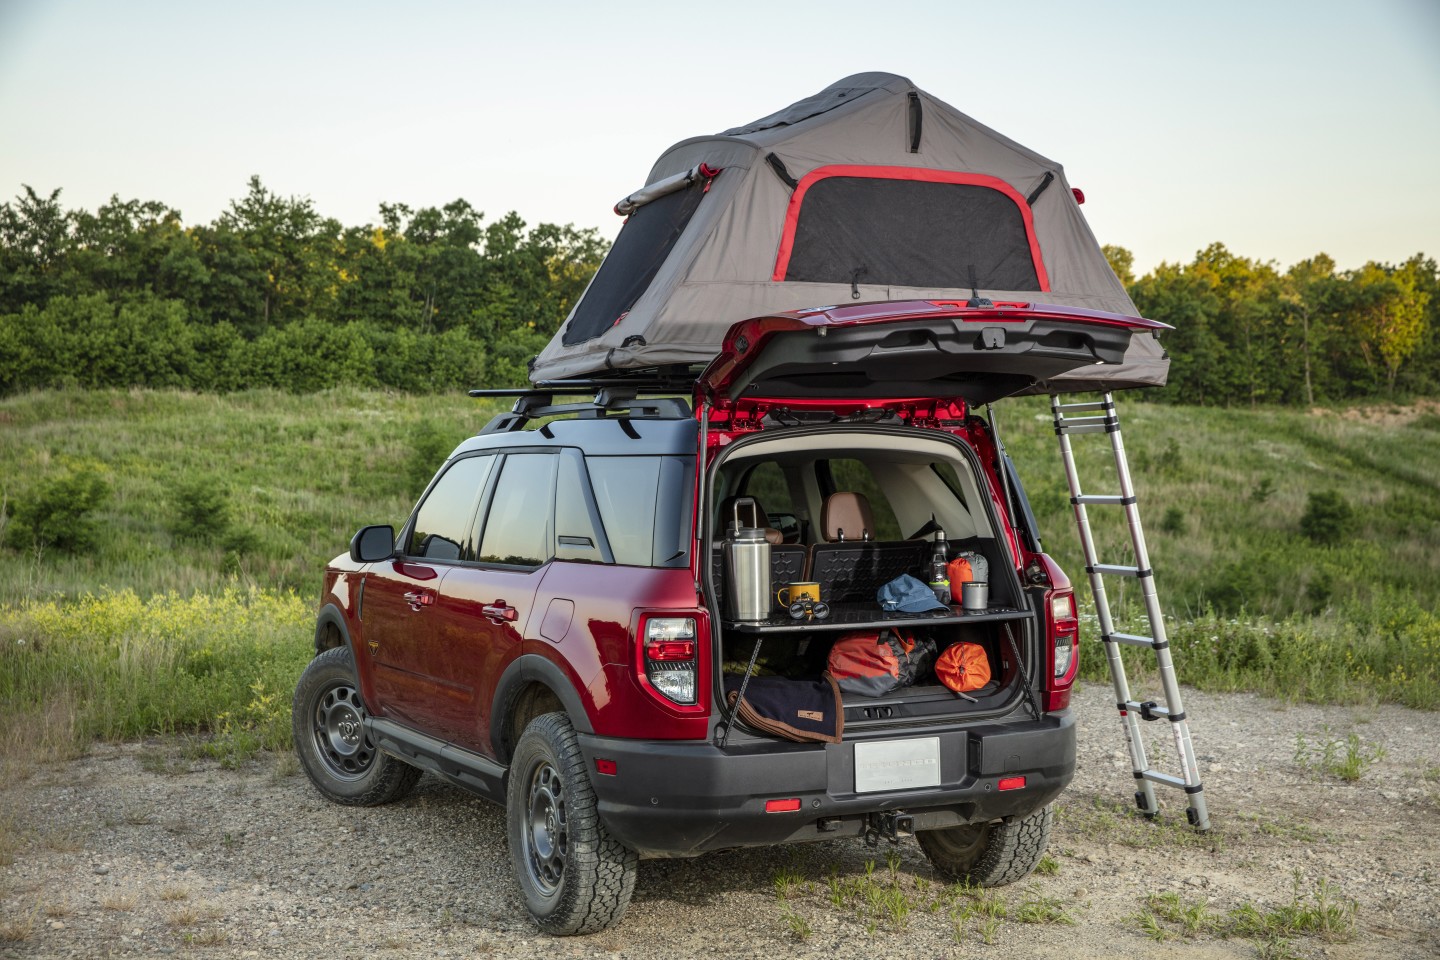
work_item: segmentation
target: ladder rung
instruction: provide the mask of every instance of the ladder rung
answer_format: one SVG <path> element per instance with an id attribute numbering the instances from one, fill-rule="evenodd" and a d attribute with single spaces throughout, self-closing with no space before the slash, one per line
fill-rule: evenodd
<path id="1" fill-rule="evenodd" d="M 1121 633 L 1112 633 L 1107 636 L 1109 640 L 1123 644 L 1146 647 L 1153 647 L 1155 640 L 1151 637 Z"/>
<path id="2" fill-rule="evenodd" d="M 1083 402 L 1057 405 L 1055 408 L 1061 411 L 1078 411 L 1105 410 L 1111 409 L 1112 404 L 1104 401 L 1097 401 L 1093 402 Z"/>
<path id="3" fill-rule="evenodd" d="M 1153 571 L 1149 569 L 1142 570 L 1135 566 L 1127 565 L 1095 564 L 1090 570 L 1100 574 L 1140 578 L 1153 575 Z"/>
<path id="4" fill-rule="evenodd" d="M 1066 434 L 1075 434 L 1098 433 L 1106 432 L 1110 429 L 1107 424 L 1103 423 L 1091 424 L 1067 422 L 1058 428 L 1059 432 Z"/>
<path id="5" fill-rule="evenodd" d="M 1135 502 L 1135 498 L 1129 498 L 1119 495 L 1081 495 L 1072 499 L 1076 503 L 1090 505 L 1124 505 Z"/>
<path id="6" fill-rule="evenodd" d="M 1181 789 L 1185 789 L 1188 785 L 1183 778 L 1178 777 L 1155 770 L 1147 770 L 1142 773 L 1143 779 L 1156 783 L 1175 787 Z"/>
<path id="7" fill-rule="evenodd" d="M 1169 718 L 1172 714 L 1172 710 L 1152 703 L 1144 703 L 1136 701 L 1127 701 L 1126 706 L 1130 712 L 1145 715 L 1149 720 L 1162 717 Z"/>

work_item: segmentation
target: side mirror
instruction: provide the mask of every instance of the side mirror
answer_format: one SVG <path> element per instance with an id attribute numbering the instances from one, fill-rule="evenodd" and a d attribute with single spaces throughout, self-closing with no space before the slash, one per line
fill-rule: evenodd
<path id="1" fill-rule="evenodd" d="M 350 558 L 356 563 L 366 563 L 382 561 L 391 558 L 395 551 L 395 534 L 392 526 L 386 525 L 372 525 L 361 528 L 350 541 Z"/>

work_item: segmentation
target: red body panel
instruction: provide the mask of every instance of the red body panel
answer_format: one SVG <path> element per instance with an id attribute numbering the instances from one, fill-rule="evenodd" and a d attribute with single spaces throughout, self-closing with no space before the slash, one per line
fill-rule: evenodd
<path id="1" fill-rule="evenodd" d="M 523 652 L 541 655 L 557 665 L 573 682 L 597 735 L 659 739 L 700 739 L 708 733 L 710 663 L 708 631 L 699 635 L 699 703 L 692 708 L 670 704 L 646 688 L 637 671 L 634 633 L 641 612 L 654 612 L 680 616 L 704 616 L 697 602 L 693 572 L 688 568 L 664 569 L 553 561 L 536 597 L 536 609 L 545 610 L 555 598 L 573 601 L 576 615 L 561 639 L 527 639 Z M 527 635 L 538 638 L 538 628 Z"/>

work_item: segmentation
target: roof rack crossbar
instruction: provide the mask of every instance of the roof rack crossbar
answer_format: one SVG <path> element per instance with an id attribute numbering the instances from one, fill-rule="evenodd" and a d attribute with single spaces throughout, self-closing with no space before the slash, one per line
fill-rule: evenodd
<path id="1" fill-rule="evenodd" d="M 659 397 L 641 400 L 636 395 L 639 391 L 631 385 L 599 388 L 591 402 L 554 404 L 554 395 L 568 391 L 534 389 L 526 391 L 471 391 L 471 396 L 517 396 L 512 411 L 497 415 L 482 430 L 480 435 L 520 431 L 532 420 L 546 417 L 573 416 L 581 418 L 598 418 L 623 410 L 628 417 L 639 419 L 684 419 L 691 416 L 691 410 L 686 400 L 680 397 Z"/>

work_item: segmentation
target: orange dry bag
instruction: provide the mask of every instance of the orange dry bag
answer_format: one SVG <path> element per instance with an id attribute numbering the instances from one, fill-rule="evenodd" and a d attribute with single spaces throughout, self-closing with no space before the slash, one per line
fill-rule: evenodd
<path id="1" fill-rule="evenodd" d="M 960 693 L 977 690 L 989 683 L 991 679 L 991 668 L 984 648 L 978 644 L 969 642 L 957 642 L 942 652 L 935 666 L 935 672 L 942 683 L 951 690 Z"/>

